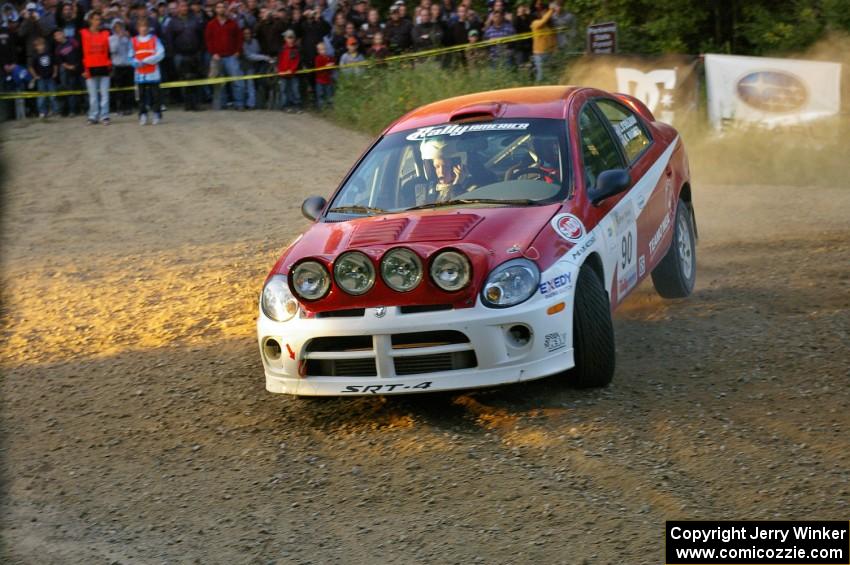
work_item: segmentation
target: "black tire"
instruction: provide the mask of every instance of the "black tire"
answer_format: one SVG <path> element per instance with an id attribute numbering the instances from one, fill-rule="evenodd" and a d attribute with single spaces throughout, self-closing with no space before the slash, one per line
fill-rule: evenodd
<path id="1" fill-rule="evenodd" d="M 678 203 L 674 224 L 673 242 L 663 258 L 651 273 L 654 286 L 660 296 L 670 299 L 687 297 L 693 292 L 696 276 L 696 242 L 693 218 L 691 209 L 681 198 Z"/>
<path id="2" fill-rule="evenodd" d="M 593 268 L 586 264 L 580 268 L 575 297 L 573 321 L 573 340 L 575 367 L 566 372 L 571 385 L 580 388 L 604 387 L 608 385 L 613 378 L 615 367 L 615 345 L 609 298 L 602 282 Z"/>

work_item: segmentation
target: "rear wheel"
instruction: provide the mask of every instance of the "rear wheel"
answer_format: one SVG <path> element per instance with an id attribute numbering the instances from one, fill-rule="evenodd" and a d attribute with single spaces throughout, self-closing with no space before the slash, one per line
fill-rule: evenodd
<path id="1" fill-rule="evenodd" d="M 689 296 L 694 288 L 696 272 L 696 254 L 695 237 L 692 213 L 687 203 L 680 199 L 678 203 L 675 220 L 674 232 L 672 244 L 664 257 L 651 273 L 654 286 L 658 293 L 665 298 L 683 298 Z"/>
<path id="2" fill-rule="evenodd" d="M 608 385 L 613 378 L 615 366 L 615 347 L 613 327 L 608 296 L 603 284 L 596 272 L 587 263 L 580 268 L 575 297 L 573 321 L 573 340 L 575 367 L 566 373 L 571 384 L 580 388 L 603 387 Z"/>

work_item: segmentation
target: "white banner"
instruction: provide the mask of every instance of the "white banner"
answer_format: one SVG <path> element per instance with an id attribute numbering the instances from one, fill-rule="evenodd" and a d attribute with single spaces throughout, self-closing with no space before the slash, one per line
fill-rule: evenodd
<path id="1" fill-rule="evenodd" d="M 769 127 L 796 124 L 838 114 L 840 110 L 840 87 L 841 65 L 837 63 L 789 59 L 719 55 L 705 55 L 709 118 L 714 127 L 720 129 L 726 121 L 758 122 Z"/>

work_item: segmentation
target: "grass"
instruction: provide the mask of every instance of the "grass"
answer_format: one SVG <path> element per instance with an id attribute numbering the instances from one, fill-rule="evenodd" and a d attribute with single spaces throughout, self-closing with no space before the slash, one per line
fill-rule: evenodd
<path id="1" fill-rule="evenodd" d="M 457 67 L 444 68 L 436 59 L 411 64 L 369 68 L 362 76 L 347 76 L 340 72 L 334 102 L 334 106 L 328 115 L 332 120 L 343 126 L 370 134 L 377 134 L 393 121 L 407 112 L 424 104 L 455 96 L 476 92 L 527 85 L 531 83 L 529 75 L 512 69 L 495 69 L 487 65 L 475 68 Z"/>

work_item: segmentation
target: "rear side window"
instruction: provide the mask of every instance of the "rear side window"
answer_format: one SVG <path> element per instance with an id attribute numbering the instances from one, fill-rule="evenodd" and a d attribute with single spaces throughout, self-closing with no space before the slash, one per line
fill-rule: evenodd
<path id="1" fill-rule="evenodd" d="M 596 180 L 601 173 L 607 170 L 624 168 L 619 148 L 610 134 L 607 127 L 593 110 L 591 106 L 587 105 L 580 114 L 579 125 L 586 185 L 589 190 L 595 187 Z"/>
<path id="2" fill-rule="evenodd" d="M 597 100 L 596 103 L 604 115 L 609 121 L 619 141 L 630 164 L 634 162 L 651 142 L 650 138 L 644 130 L 637 116 L 625 107 L 610 100 Z"/>

